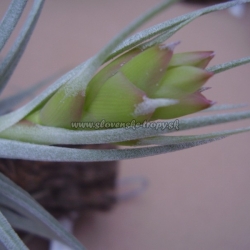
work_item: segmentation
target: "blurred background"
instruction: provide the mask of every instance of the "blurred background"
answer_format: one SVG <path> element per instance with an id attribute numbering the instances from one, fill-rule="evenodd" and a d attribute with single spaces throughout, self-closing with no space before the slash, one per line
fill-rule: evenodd
<path id="1" fill-rule="evenodd" d="M 136 198 L 119 203 L 110 212 L 104 213 L 99 212 L 82 214 L 75 227 L 75 233 L 77 237 L 88 249 L 95 250 L 108 249 L 112 250 L 139 249 L 175 250 L 190 249 L 208 250 L 213 249 L 224 250 L 239 249 L 243 250 L 250 249 L 250 149 L 250 133 L 246 133 L 209 144 L 174 153 L 120 162 L 120 168 L 119 179 L 132 176 L 142 176 L 148 179 L 149 186 L 146 192 Z M 78 65 L 96 53 L 117 33 L 139 15 L 160 2 L 159 0 L 108 0 L 104 1 L 86 0 L 55 0 L 46 1 L 36 28 L 25 52 L 8 86 L 5 90 L 4 97 L 13 94 L 57 72 L 64 72 Z M 170 38 L 169 43 L 181 39 L 181 44 L 176 48 L 176 52 L 202 50 L 214 50 L 217 54 L 209 66 L 250 55 L 250 6 L 247 6 L 245 14 L 242 18 L 235 18 L 226 11 L 221 11 L 199 18 Z M 250 83 L 250 66 L 246 65 L 214 76 L 205 86 L 213 87 L 204 94 L 219 104 L 249 103 Z M 184 3 L 180 3 L 163 12 L 140 29 L 145 28 L 174 17 L 205 6 Z M 187 132 L 184 134 L 190 134 L 249 126 L 249 121 L 240 122 Z M 0 11 L 1 17 L 7 8 L 9 1 L 0 1 Z"/>

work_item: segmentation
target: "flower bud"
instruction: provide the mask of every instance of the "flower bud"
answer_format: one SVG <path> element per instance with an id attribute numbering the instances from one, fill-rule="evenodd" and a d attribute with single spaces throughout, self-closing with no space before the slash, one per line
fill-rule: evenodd
<path id="1" fill-rule="evenodd" d="M 204 69 L 214 55 L 212 51 L 198 52 L 192 52 L 173 54 L 173 49 L 177 43 L 168 46 L 164 45 L 156 45 L 143 51 L 137 48 L 131 50 L 112 61 L 100 70 L 92 79 L 89 83 L 84 94 L 79 92 L 77 96 L 70 96 L 66 95 L 66 90 L 64 85 L 38 110 L 26 118 L 32 121 L 45 125 L 67 128 L 70 128 L 71 122 L 98 122 L 105 121 L 111 123 L 129 123 L 132 121 L 139 123 L 160 119 L 169 119 L 178 117 L 193 113 L 201 110 L 210 107 L 213 103 L 205 98 L 199 91 L 212 74 Z M 113 128 L 110 124 L 109 128 Z"/>

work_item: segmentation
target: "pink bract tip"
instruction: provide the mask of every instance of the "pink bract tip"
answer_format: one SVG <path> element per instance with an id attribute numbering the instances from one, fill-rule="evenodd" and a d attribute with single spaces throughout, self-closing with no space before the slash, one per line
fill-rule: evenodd
<path id="1" fill-rule="evenodd" d="M 177 45 L 179 45 L 181 41 L 177 41 L 169 44 L 161 44 L 160 47 L 161 50 L 167 49 L 173 51 Z"/>

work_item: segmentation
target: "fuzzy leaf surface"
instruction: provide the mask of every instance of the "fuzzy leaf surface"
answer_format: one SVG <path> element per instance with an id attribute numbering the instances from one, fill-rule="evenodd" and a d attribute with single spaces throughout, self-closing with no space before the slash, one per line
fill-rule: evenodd
<path id="1" fill-rule="evenodd" d="M 0 211 L 0 236 L 1 234 L 0 241 L 0 249 L 3 250 L 28 250 L 28 249 L 23 243 L 12 228 L 8 221 L 6 219 Z"/>
<path id="2" fill-rule="evenodd" d="M 41 11 L 44 1 L 45 0 L 38 0 L 34 1 L 33 5 L 26 22 L 23 27 L 20 34 L 17 38 L 14 44 L 3 61 L 0 66 L 0 94 L 4 88 L 7 84 L 8 81 L 16 67 L 26 47 L 30 37 L 33 31 Z"/>
<path id="3" fill-rule="evenodd" d="M 70 246 L 74 249 L 78 249 L 81 250 L 85 249 L 74 237 L 63 229 L 59 222 L 56 220 L 44 209 L 26 192 L 20 188 L 14 183 L 2 174 L 0 174 L 0 204 L 11 209 L 16 212 L 31 220 L 49 234 L 50 234 L 52 238 L 61 241 Z M 33 231 L 36 232 L 36 230 Z"/>
<path id="4" fill-rule="evenodd" d="M 13 0 L 9 6 L 8 10 L 6 11 L 5 15 L 2 20 L 0 26 L 0 52 L 9 38 L 15 27 L 17 23 L 20 18 L 23 11 L 26 5 L 27 1 L 28 0 Z"/>

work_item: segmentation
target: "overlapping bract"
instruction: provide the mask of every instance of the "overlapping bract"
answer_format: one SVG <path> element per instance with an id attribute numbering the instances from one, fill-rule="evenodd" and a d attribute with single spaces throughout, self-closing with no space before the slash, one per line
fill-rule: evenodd
<path id="1" fill-rule="evenodd" d="M 111 123 L 128 123 L 134 120 L 138 123 L 161 119 L 170 119 L 186 115 L 210 107 L 213 103 L 205 98 L 200 92 L 201 88 L 213 74 L 204 69 L 215 54 L 211 51 L 204 51 L 173 54 L 173 50 L 176 44 L 171 45 L 156 45 L 143 51 L 138 48 L 133 49 L 117 58 L 111 62 L 97 73 L 89 83 L 84 94 L 80 93 L 76 96 L 67 96 L 66 90 L 64 86 L 60 89 L 46 102 L 43 107 L 27 117 L 28 120 L 44 125 L 59 127 L 70 128 L 71 122 L 99 122 L 103 121 Z"/>

